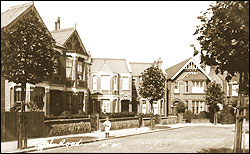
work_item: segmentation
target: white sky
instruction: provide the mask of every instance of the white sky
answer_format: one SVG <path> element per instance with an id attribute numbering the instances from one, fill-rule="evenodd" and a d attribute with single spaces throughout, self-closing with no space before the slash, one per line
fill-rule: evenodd
<path id="1" fill-rule="evenodd" d="M 199 48 L 199 44 L 196 40 L 196 36 L 193 36 L 197 25 L 200 24 L 197 18 L 200 14 L 201 11 L 205 11 L 213 1 L 35 1 L 35 6 L 44 22 L 50 31 L 54 30 L 56 20 L 59 16 L 61 20 L 61 29 L 72 27 L 76 26 L 78 32 L 87 51 L 90 51 L 92 58 L 103 57 L 108 58 L 125 58 L 131 62 L 152 62 L 156 60 L 160 57 L 163 61 L 163 70 L 176 64 L 192 56 L 193 54 L 193 48 L 190 47 L 190 44 L 194 44 Z M 29 2 L 31 1 L 1 1 L 1 13 L 13 6 Z"/>

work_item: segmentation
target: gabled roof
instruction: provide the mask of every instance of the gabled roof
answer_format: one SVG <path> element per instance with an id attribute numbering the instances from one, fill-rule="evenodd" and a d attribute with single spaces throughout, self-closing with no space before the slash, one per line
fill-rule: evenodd
<path id="1" fill-rule="evenodd" d="M 109 71 L 115 73 L 130 73 L 127 63 L 125 59 L 121 59 L 105 58 L 92 58 L 93 61 L 91 67 L 91 72 L 99 72 L 100 70 Z"/>
<path id="2" fill-rule="evenodd" d="M 5 27 L 9 25 L 11 23 L 27 10 L 27 9 L 33 5 L 33 3 L 25 3 L 25 4 L 14 6 L 13 6 L 9 9 L 2 13 L 1 14 L 1 28 Z"/>
<path id="3" fill-rule="evenodd" d="M 168 79 L 172 78 L 184 65 L 192 58 L 189 58 L 185 60 L 171 67 L 170 67 L 164 71 L 167 73 L 167 79 Z"/>
<path id="4" fill-rule="evenodd" d="M 100 72 L 112 72 L 108 65 L 107 66 L 106 61 L 103 66 L 97 71 Z"/>
<path id="5" fill-rule="evenodd" d="M 80 45 L 82 48 L 84 53 L 79 52 L 81 54 L 86 54 L 84 55 L 90 56 L 88 52 L 87 52 L 85 48 L 77 31 L 75 28 L 76 27 L 73 27 L 69 28 L 63 29 L 51 31 L 51 33 L 53 37 L 58 43 L 63 45 L 64 46 L 65 46 L 67 42 L 71 37 L 71 35 L 72 37 L 75 33 L 80 43 Z M 75 51 L 77 52 L 79 51 Z"/>
<path id="6" fill-rule="evenodd" d="M 34 12 L 36 15 L 40 20 L 42 24 L 47 30 L 48 34 L 52 37 L 51 33 L 49 31 L 43 21 L 35 7 L 33 2 L 29 3 L 25 3 L 20 5 L 13 6 L 9 9 L 2 13 L 1 14 L 1 29 L 4 28 L 8 29 L 10 27 L 16 23 L 20 18 L 27 14 L 30 10 L 34 11 Z"/>
<path id="7" fill-rule="evenodd" d="M 75 28 L 74 27 L 63 29 L 51 31 L 51 33 L 54 39 L 59 43 L 63 45 L 65 44 L 65 43 L 71 35 L 75 30 Z"/>
<path id="8" fill-rule="evenodd" d="M 200 71 L 210 80 L 212 80 L 212 79 L 200 66 L 193 58 L 194 57 L 189 58 L 186 60 L 182 61 L 182 62 L 175 65 L 167 69 L 166 68 L 167 78 L 168 79 L 174 80 L 176 76 L 177 77 L 183 70 L 183 68 L 184 70 L 186 66 L 189 65 L 190 62 L 193 62 Z"/>
<path id="9" fill-rule="evenodd" d="M 130 66 L 132 70 L 132 75 L 135 76 L 140 76 L 143 71 L 151 66 L 153 63 L 148 63 L 134 62 L 129 62 Z"/>

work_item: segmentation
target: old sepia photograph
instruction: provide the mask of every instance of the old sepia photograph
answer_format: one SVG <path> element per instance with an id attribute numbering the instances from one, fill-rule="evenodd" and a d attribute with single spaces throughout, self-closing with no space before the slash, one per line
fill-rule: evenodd
<path id="1" fill-rule="evenodd" d="M 249 153 L 249 1 L 1 1 L 1 153 Z"/>

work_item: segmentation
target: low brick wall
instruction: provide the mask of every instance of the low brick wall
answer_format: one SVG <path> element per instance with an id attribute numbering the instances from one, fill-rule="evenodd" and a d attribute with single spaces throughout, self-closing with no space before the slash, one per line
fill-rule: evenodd
<path id="1" fill-rule="evenodd" d="M 75 134 L 86 133 L 91 132 L 91 128 L 90 119 L 88 118 L 80 118 L 78 119 L 64 119 L 50 120 L 46 120 L 45 122 L 45 126 L 44 133 L 46 137 L 49 136 L 53 136 L 66 135 Z"/>
<path id="2" fill-rule="evenodd" d="M 197 119 L 191 119 L 191 123 L 210 123 L 210 120 L 206 118 L 201 118 Z"/>
<path id="3" fill-rule="evenodd" d="M 131 128 L 138 128 L 139 126 L 139 121 L 137 117 L 126 117 L 124 118 L 111 118 L 109 119 L 111 123 L 111 128 L 109 129 L 114 130 L 120 129 Z M 104 131 L 104 127 L 103 124 L 105 120 L 106 119 L 100 119 L 100 123 L 99 124 L 100 128 L 98 128 L 102 131 Z"/>

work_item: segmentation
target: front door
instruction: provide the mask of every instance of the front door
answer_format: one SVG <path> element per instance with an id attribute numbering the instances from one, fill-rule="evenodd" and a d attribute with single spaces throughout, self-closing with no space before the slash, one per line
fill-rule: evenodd
<path id="1" fill-rule="evenodd" d="M 121 103 L 121 112 L 129 112 L 129 102 L 131 101 L 127 100 L 122 100 Z"/>

